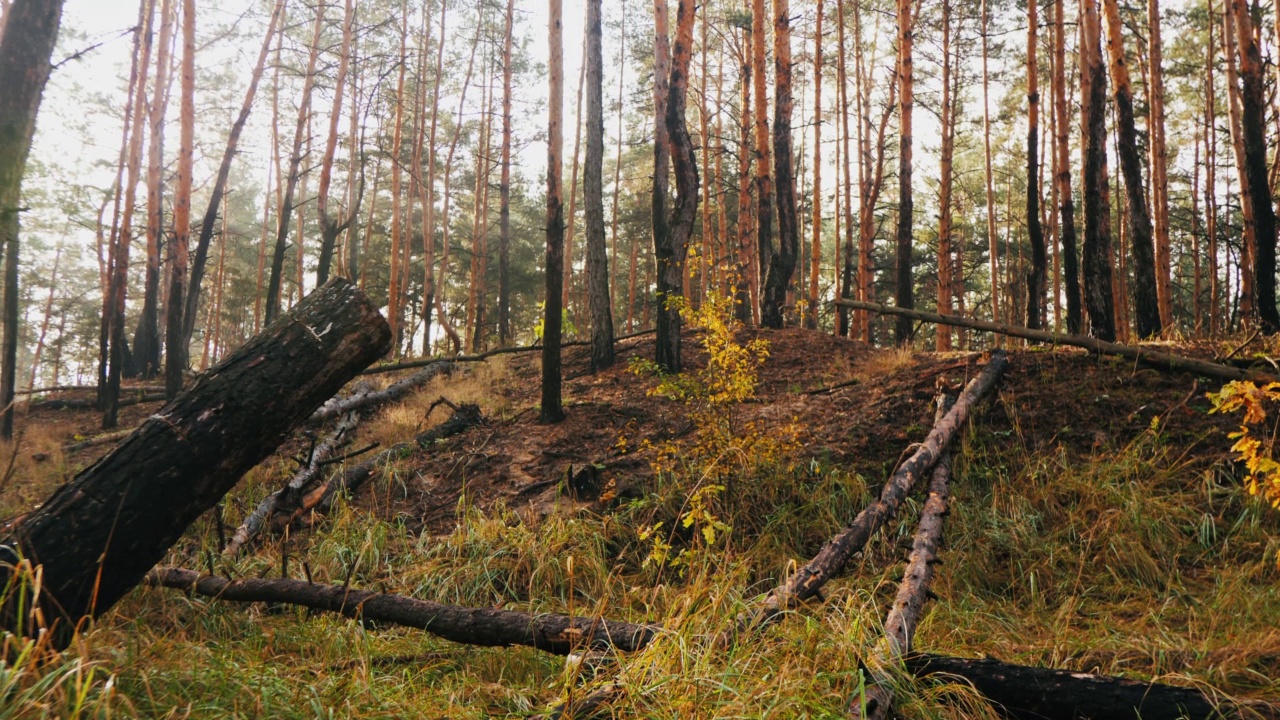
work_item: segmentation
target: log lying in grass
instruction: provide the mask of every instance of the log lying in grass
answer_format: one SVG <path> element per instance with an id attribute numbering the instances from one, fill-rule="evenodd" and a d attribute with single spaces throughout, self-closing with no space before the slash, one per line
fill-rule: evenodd
<path id="1" fill-rule="evenodd" d="M 357 412 L 349 412 L 341 418 L 334 428 L 318 443 L 311 450 L 307 463 L 298 470 L 285 486 L 265 497 L 234 533 L 223 552 L 226 557 L 233 557 L 254 540 L 273 515 L 283 512 L 291 513 L 299 505 L 303 492 L 318 479 L 326 462 L 337 456 L 348 434 L 354 430 L 360 420 Z"/>
<path id="2" fill-rule="evenodd" d="M 356 393 L 344 398 L 332 398 L 312 415 L 309 422 L 320 423 L 353 411 L 361 411 L 402 400 L 414 390 L 425 385 L 438 376 L 451 374 L 457 367 L 455 362 L 447 360 L 437 360 L 429 363 L 420 371 L 409 377 L 398 381 L 381 390 L 371 390 Z"/>
<path id="3" fill-rule="evenodd" d="M 499 355 L 516 354 L 539 352 L 544 348 L 540 345 L 496 348 L 482 353 L 465 355 L 458 355 L 446 358 L 428 358 L 378 366 L 366 370 L 361 374 L 368 375 L 377 374 L 430 366 L 444 360 L 455 363 L 472 362 L 480 362 Z M 648 335 L 653 334 L 654 330 L 650 329 L 619 336 L 614 338 L 615 343 Z M 590 346 L 591 341 L 576 341 L 561 343 L 562 348 Z"/>
<path id="4" fill-rule="evenodd" d="M 367 622 L 384 623 L 417 628 L 453 642 L 484 646 L 527 646 L 562 656 L 586 648 L 611 648 L 626 652 L 637 650 L 650 642 L 657 630 L 652 626 L 594 618 L 574 617 L 552 613 L 540 614 L 486 608 L 480 609 L 453 606 L 396 595 L 379 593 L 336 585 L 313 584 L 302 580 L 249 578 L 232 581 L 220 577 L 202 576 L 195 571 L 177 568 L 156 568 L 145 577 L 148 584 L 178 589 L 226 601 L 284 603 L 337 613 Z"/>
<path id="5" fill-rule="evenodd" d="M 907 657 L 905 666 L 916 677 L 938 678 L 971 685 L 1006 716 L 1022 720 L 1077 720 L 1082 717 L 1097 720 L 1170 720 L 1185 718 L 1192 720 L 1207 720 L 1215 717 L 1250 716 L 1250 709 L 1260 714 L 1256 717 L 1280 717 L 1280 705 L 1249 707 L 1245 705 L 1216 707 L 1214 702 L 1200 690 L 1084 673 L 1007 664 L 991 658 L 977 660 L 921 654 Z"/>
<path id="6" fill-rule="evenodd" d="M 882 489 L 880 498 L 858 514 L 851 524 L 827 542 L 812 560 L 770 593 L 760 604 L 738 616 L 737 634 L 765 626 L 773 621 L 778 614 L 817 594 L 825 583 L 842 572 L 846 564 L 893 515 L 903 499 L 920 478 L 931 469 L 969 415 L 973 407 L 992 390 L 1008 365 L 1004 352 L 997 350 L 978 377 L 970 382 L 954 405 L 935 425 L 933 429 L 912 455 L 902 463 Z M 734 637 L 723 637 L 720 642 L 726 646 L 734 641 Z"/>
<path id="7" fill-rule="evenodd" d="M 1119 344 L 1082 336 L 1063 334 L 961 317 L 852 300 L 837 300 L 834 304 L 844 307 L 906 317 L 922 321 L 974 329 L 1051 344 L 1080 347 L 1096 353 L 1124 357 L 1160 370 L 1186 372 L 1222 380 L 1250 380 L 1260 383 L 1280 381 L 1278 376 L 1150 349 Z"/>
<path id="8" fill-rule="evenodd" d="M 379 469 L 387 463 L 413 450 L 429 450 L 435 442 L 461 433 L 480 424 L 483 419 L 478 406 L 473 404 L 454 405 L 441 397 L 436 404 L 446 404 L 454 409 L 453 415 L 443 423 L 417 435 L 412 441 L 399 443 L 367 460 L 337 473 L 326 483 L 306 494 L 299 505 L 287 514 L 276 514 L 272 527 L 279 530 L 313 511 L 326 509 L 339 493 L 353 493 Z"/>
<path id="9" fill-rule="evenodd" d="M 881 665 L 896 663 L 910 651 L 933 575 L 933 569 L 942 537 L 943 523 L 949 507 L 949 485 L 951 469 L 951 453 L 948 447 L 939 459 L 931 474 L 927 497 L 913 541 L 913 548 L 894 603 L 884 624 L 884 642 L 876 652 Z M 856 696 L 850 706 L 852 717 L 861 717 L 865 706 L 866 716 L 872 720 L 885 720 L 889 715 L 894 693 L 892 685 L 873 672 L 871 684 L 866 687 L 865 698 Z M 941 408 L 951 403 L 948 397 L 939 404 Z"/>
<path id="10" fill-rule="evenodd" d="M 391 332 L 374 305 L 351 283 L 338 278 L 321 287 L 252 340 L 197 380 L 193 386 L 154 414 L 126 440 L 53 494 L 43 505 L 14 526 L 1 551 L 0 586 L 10 589 L 0 612 L 0 628 L 35 635 L 42 620 L 52 631 L 53 645 L 65 646 L 83 617 L 100 615 L 135 586 L 201 514 L 214 506 L 246 472 L 275 450 L 291 431 L 356 374 L 390 349 Z M 42 565 L 39 593 L 17 575 L 19 555 L 23 564 Z"/>
<path id="11" fill-rule="evenodd" d="M 93 409 L 97 407 L 97 400 L 93 398 L 74 398 L 64 399 L 53 398 L 33 401 L 27 404 L 30 409 L 47 409 L 51 410 L 70 409 Z M 146 403 L 163 401 L 165 396 L 164 392 L 154 393 L 122 394 L 118 403 L 119 407 L 129 406 Z"/>

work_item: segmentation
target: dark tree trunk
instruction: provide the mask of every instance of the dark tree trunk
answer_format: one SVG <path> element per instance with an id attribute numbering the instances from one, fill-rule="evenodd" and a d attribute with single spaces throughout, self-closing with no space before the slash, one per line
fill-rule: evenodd
<path id="1" fill-rule="evenodd" d="M 5 31 L 0 42 L 0 95 L 4 100 L 0 105 L 0 245 L 5 257 L 5 272 L 3 306 L 3 344 L 0 350 L 0 435 L 8 440 L 13 434 L 13 402 L 15 391 L 19 311 L 19 217 L 21 198 L 21 185 L 43 91 L 51 70 L 50 59 L 59 29 L 63 4 L 62 0 L 16 0 L 5 14 Z"/>
<path id="2" fill-rule="evenodd" d="M 1101 52 L 1101 29 L 1096 0 L 1081 0 L 1081 45 L 1080 55 L 1084 135 L 1082 139 L 1082 178 L 1084 201 L 1083 272 L 1085 303 L 1089 316 L 1090 331 L 1097 338 L 1108 342 L 1116 340 L 1111 262 L 1110 204 L 1106 160 L 1106 134 L 1105 119 L 1106 77 Z"/>
<path id="3" fill-rule="evenodd" d="M 670 273 L 669 266 L 672 254 L 671 221 L 667 208 L 669 185 L 671 146 L 666 118 L 669 99 L 670 61 L 669 16 L 667 0 L 654 0 L 655 25 L 654 48 L 654 173 L 652 193 L 652 231 L 656 265 L 655 281 L 657 302 L 655 362 L 673 372 L 678 371 L 679 359 L 676 351 L 674 365 L 669 365 L 672 343 L 678 351 L 679 313 L 667 308 L 672 295 L 681 295 L 681 275 Z M 631 330 L 631 318 L 634 311 L 634 296 L 636 271 L 633 251 L 631 291 L 628 307 L 628 330 Z"/>
<path id="4" fill-rule="evenodd" d="M 773 254 L 773 211 L 774 195 L 772 150 L 768 124 L 768 105 L 766 93 L 765 48 L 766 34 L 764 0 L 752 0 L 751 49 L 751 77 L 754 106 L 755 174 L 754 178 L 756 210 L 756 276 L 762 324 L 763 320 L 765 297 L 764 287 L 769 270 L 768 265 Z"/>
<path id="5" fill-rule="evenodd" d="M 789 0 L 774 0 L 775 64 L 775 106 L 773 134 L 774 148 L 774 172 L 776 187 L 778 236 L 777 245 L 772 248 L 761 300 L 761 324 L 766 327 L 781 328 L 783 324 L 787 292 L 796 267 L 798 250 L 798 232 L 796 190 L 791 142 L 791 118 L 793 106 L 792 96 Z"/>
<path id="6" fill-rule="evenodd" d="M 899 201 L 896 237 L 896 302 L 899 307 L 914 308 L 912 261 L 913 237 L 912 151 L 913 77 L 912 41 L 913 35 L 912 0 L 898 0 L 898 80 L 899 102 Z M 901 316 L 895 324 L 895 343 L 901 346 L 909 343 L 912 332 L 912 322 Z"/>
<path id="7" fill-rule="evenodd" d="M 512 57 L 514 0 L 508 0 L 505 13 L 503 64 L 502 135 L 499 223 L 500 227 L 499 245 L 498 333 L 500 346 L 507 346 L 511 340 L 510 313 L 510 270 L 509 266 L 510 228 L 511 155 L 512 135 Z"/>
<path id="8" fill-rule="evenodd" d="M 199 516 L 218 502 L 243 474 L 275 450 L 291 431 L 362 369 L 386 352 L 390 343 L 390 330 L 371 302 L 346 280 L 334 280 L 308 297 L 291 312 L 203 376 L 192 388 L 157 412 L 117 448 L 75 478 L 14 527 L 7 552 L 13 561 L 16 553 L 33 565 L 43 566 L 43 582 L 35 609 L 29 592 L 13 593 L 0 614 L 0 621 L 7 630 L 33 635 L 39 630 L 28 614 L 39 609 L 58 647 L 65 647 L 81 618 L 102 614 L 142 579 Z M 0 581 L 15 582 L 11 566 L 2 565 Z"/>
<path id="9" fill-rule="evenodd" d="M 1054 62 L 1052 86 L 1056 135 L 1054 144 L 1057 161 L 1057 173 L 1055 180 L 1060 201 L 1059 212 L 1059 230 L 1062 249 L 1062 266 L 1065 279 L 1068 333 L 1079 335 L 1082 331 L 1082 319 L 1078 253 L 1069 154 L 1070 131 L 1072 123 L 1068 120 L 1065 59 L 1065 30 L 1063 2 L 1056 2 L 1054 6 Z"/>
<path id="10" fill-rule="evenodd" d="M 556 423 L 563 420 L 561 351 L 563 278 L 564 274 L 564 239 L 565 225 L 562 192 L 562 166 L 563 45 L 562 0 L 550 0 L 549 34 L 550 40 L 549 83 L 550 87 L 548 139 L 545 288 L 540 420 L 544 423 Z"/>
<path id="11" fill-rule="evenodd" d="M 587 294 L 591 318 L 591 367 L 598 371 L 614 364 L 613 322 L 609 288 L 609 267 L 606 251 L 602 179 L 604 146 L 602 29 L 601 22 L 601 0 L 589 0 L 587 4 L 586 81 L 587 106 L 586 149 L 583 172 L 583 184 L 586 243 L 585 253 Z"/>
<path id="12" fill-rule="evenodd" d="M 1046 290 L 1047 266 L 1047 255 L 1044 235 L 1040 220 L 1039 147 L 1039 112 L 1038 67 L 1036 58 L 1038 21 L 1037 0 L 1031 0 L 1028 4 L 1028 28 L 1027 51 L 1028 95 L 1027 182 L 1026 213 L 1032 264 L 1032 268 L 1027 278 L 1026 326 L 1035 329 L 1040 328 Z"/>

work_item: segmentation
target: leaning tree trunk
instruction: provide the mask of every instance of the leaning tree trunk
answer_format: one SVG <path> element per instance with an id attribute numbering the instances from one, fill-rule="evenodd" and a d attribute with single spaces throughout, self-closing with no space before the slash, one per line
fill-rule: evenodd
<path id="1" fill-rule="evenodd" d="M 766 327 L 782 328 L 787 294 L 797 261 L 799 237 L 797 216 L 796 183 L 793 172 L 793 159 L 791 141 L 792 96 L 789 0 L 774 0 L 775 70 L 775 97 L 773 137 L 777 208 L 778 240 L 769 257 L 770 261 L 762 293 L 761 308 L 761 324 Z"/>
<path id="2" fill-rule="evenodd" d="M 695 9 L 693 0 L 680 0 L 677 12 L 677 25 L 668 85 L 668 98 L 664 120 L 674 167 L 677 190 L 676 202 L 668 228 L 666 247 L 656 247 L 659 298 L 664 300 L 671 295 L 680 294 L 685 273 L 685 262 L 696 216 L 699 198 L 699 180 L 696 157 L 685 119 L 688 73 L 692 52 Z M 657 363 L 671 373 L 678 373 L 681 369 L 680 317 L 678 308 L 664 301 L 658 309 Z M 666 337 L 661 336 L 664 324 L 667 332 Z"/>
<path id="3" fill-rule="evenodd" d="M 3 342 L 0 365 L 0 436 L 6 439 L 12 438 L 18 336 L 19 302 L 18 283 L 19 279 L 18 244 L 21 183 L 35 128 L 35 123 L 44 88 L 51 71 L 50 59 L 60 24 L 63 4 L 61 0 L 29 1 L 17 0 L 5 14 L 6 30 L 0 43 L 0 94 L 5 100 L 0 106 L 0 250 L 5 254 L 5 275 L 3 303 Z"/>
<path id="4" fill-rule="evenodd" d="M 1157 290 L 1151 222 L 1142 174 L 1141 156 L 1138 150 L 1130 78 L 1122 40 L 1122 29 L 1117 0 L 1103 0 L 1107 29 L 1107 40 L 1118 127 L 1118 147 L 1129 211 L 1130 244 L 1132 252 L 1134 275 L 1134 304 L 1136 327 L 1139 337 L 1147 338 L 1159 335 L 1162 331 Z"/>
<path id="5" fill-rule="evenodd" d="M 88 468 L 14 526 L 3 550 L 9 561 L 0 566 L 0 584 L 21 583 L 34 571 L 41 580 L 38 588 L 27 585 L 9 595 L 0 612 L 0 623 L 5 629 L 34 636 L 47 624 L 57 647 L 66 647 L 83 617 L 104 614 L 163 557 L 191 523 L 220 500 L 246 472 L 275 450 L 294 428 L 357 373 L 388 350 L 391 332 L 371 301 L 347 281 L 336 278 L 202 377 L 193 387 L 153 415 L 115 450 Z"/>
<path id="6" fill-rule="evenodd" d="M 1101 51 L 1101 29 L 1096 0 L 1081 0 L 1080 37 L 1081 96 L 1084 133 L 1082 139 L 1082 177 L 1084 201 L 1083 271 L 1085 303 L 1088 312 L 1091 334 L 1101 340 L 1113 342 L 1116 338 L 1111 261 L 1110 203 L 1107 177 L 1105 112 L 1106 78 Z"/>

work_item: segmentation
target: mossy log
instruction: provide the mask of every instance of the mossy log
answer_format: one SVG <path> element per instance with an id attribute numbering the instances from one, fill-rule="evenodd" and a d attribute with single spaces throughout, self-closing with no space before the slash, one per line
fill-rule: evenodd
<path id="1" fill-rule="evenodd" d="M 50 629 L 54 646 L 65 647 L 83 618 L 101 615 L 138 583 L 201 514 L 213 507 L 247 471 L 273 452 L 315 409 L 390 348 L 390 330 L 373 303 L 351 283 L 338 278 L 321 287 L 244 346 L 199 378 L 191 388 L 157 411 L 116 448 L 55 492 L 43 505 L 14 525 L 1 550 L 0 585 L 8 589 L 0 615 L 0 628 L 35 636 L 43 626 Z M 27 566 L 38 567 L 39 588 L 28 582 Z"/>

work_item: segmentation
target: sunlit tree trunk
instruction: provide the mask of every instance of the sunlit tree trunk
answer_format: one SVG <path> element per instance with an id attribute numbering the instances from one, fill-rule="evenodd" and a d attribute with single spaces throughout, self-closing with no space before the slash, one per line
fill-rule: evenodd
<path id="1" fill-rule="evenodd" d="M 1054 61 L 1052 90 L 1054 97 L 1056 174 L 1055 182 L 1058 198 L 1058 217 L 1062 259 L 1062 271 L 1066 294 L 1067 318 L 1067 332 L 1071 334 L 1081 334 L 1083 325 L 1074 202 L 1072 197 L 1071 170 L 1069 151 L 1071 124 L 1067 108 L 1067 78 L 1065 44 L 1064 2 L 1054 2 Z"/>
<path id="2" fill-rule="evenodd" d="M 586 279 L 592 326 L 591 365 L 594 370 L 610 367 L 614 361 L 613 326 L 609 287 L 609 269 L 606 255 L 603 198 L 603 163 L 604 141 L 603 96 L 602 0 L 587 0 L 586 51 L 585 57 L 587 105 L 586 150 L 583 183 L 586 236 Z"/>
<path id="3" fill-rule="evenodd" d="M 854 236 L 855 228 L 853 217 L 852 188 L 849 117 L 848 80 L 846 61 L 846 21 L 844 0 L 837 0 L 837 89 L 841 128 L 840 136 L 841 166 L 843 185 L 843 209 L 844 250 L 843 262 L 836 264 L 840 278 L 838 295 L 848 300 L 855 297 L 854 282 Z M 836 334 L 845 338 L 851 334 L 850 309 L 841 306 L 837 311 Z M 838 236 L 835 243 L 842 242 Z M 860 47 L 854 50 L 861 53 Z"/>
<path id="4" fill-rule="evenodd" d="M 1173 315 L 1167 162 L 1167 145 L 1165 129 L 1165 95 L 1160 10 L 1159 0 L 1147 0 L 1147 14 L 1149 33 L 1148 42 L 1149 86 L 1148 93 L 1151 160 L 1151 190 L 1153 205 L 1156 280 L 1161 324 L 1164 328 L 1173 328 Z"/>
<path id="5" fill-rule="evenodd" d="M 667 204 L 669 192 L 670 160 L 670 143 L 666 118 L 667 104 L 669 100 L 670 50 L 668 7 L 667 0 L 654 0 L 654 19 L 655 25 L 653 87 L 654 119 L 654 175 L 651 200 L 652 222 L 652 235 L 655 257 L 669 247 L 671 230 Z M 657 348 L 661 356 L 664 342 L 670 343 L 671 325 L 661 319 L 670 315 L 662 311 L 670 299 L 667 293 L 682 294 L 683 278 L 677 276 L 674 288 L 666 287 L 663 269 L 657 269 L 658 293 L 656 297 L 659 313 Z M 636 299 L 637 267 L 634 245 L 632 249 L 628 301 L 628 330 L 632 330 Z M 678 316 L 674 327 L 678 330 Z M 677 357 L 675 368 L 680 365 Z"/>
<path id="6" fill-rule="evenodd" d="M 160 372 L 161 348 L 158 318 L 159 310 L 160 256 L 164 227 L 163 205 L 164 197 L 164 135 L 169 91 L 172 80 L 169 74 L 174 8 L 171 0 L 162 0 L 160 4 L 160 27 L 156 63 L 155 81 L 149 109 L 149 133 L 147 191 L 147 252 L 142 309 L 137 329 L 134 335 L 132 354 L 139 374 L 145 379 L 153 378 Z"/>
<path id="7" fill-rule="evenodd" d="M 819 287 L 821 260 L 822 199 L 821 186 L 822 150 L 822 103 L 821 105 L 823 78 L 822 68 L 823 58 L 823 0 L 817 0 L 815 27 L 814 33 L 815 43 L 813 56 L 814 68 L 814 138 L 813 161 L 812 202 L 812 243 L 810 255 L 810 268 L 807 321 L 808 327 L 816 329 L 817 325 L 818 310 L 820 306 Z"/>
<path id="8" fill-rule="evenodd" d="M 774 39 L 775 97 L 773 139 L 774 156 L 773 160 L 777 197 L 778 241 L 772 250 L 761 303 L 761 324 L 766 327 L 779 328 L 783 325 L 787 292 L 796 266 L 799 242 L 796 204 L 796 186 L 793 170 L 793 158 L 791 142 L 792 86 L 789 0 L 774 0 Z"/>
<path id="9" fill-rule="evenodd" d="M 321 233 L 321 243 L 316 274 L 316 286 L 321 286 L 328 280 L 338 237 L 354 219 L 357 209 L 353 206 L 348 209 L 348 216 L 344 221 L 330 217 L 328 204 L 334 162 L 337 146 L 347 72 L 350 64 L 352 41 L 352 29 L 355 19 L 353 0 L 345 0 L 342 41 L 338 68 L 334 83 L 334 97 L 329 120 L 329 129 L 318 182 L 317 211 Z M 354 154 L 350 162 L 356 163 Z"/>
<path id="10" fill-rule="evenodd" d="M 1254 279 L 1253 260 L 1257 245 L 1257 229 L 1253 195 L 1250 189 L 1243 130 L 1240 83 L 1237 67 L 1236 44 L 1236 24 L 1228 1 L 1223 14 L 1223 50 L 1226 60 L 1226 76 L 1230 130 L 1238 178 L 1241 186 L 1239 197 L 1243 221 L 1242 242 L 1242 253 L 1239 266 L 1240 272 L 1238 312 L 1242 325 L 1250 327 L 1256 318 L 1255 301 L 1256 295 Z"/>
<path id="11" fill-rule="evenodd" d="M 188 364 L 188 347 L 184 341 L 183 316 L 189 267 L 189 244 L 191 225 L 191 206 L 195 112 L 194 106 L 195 0 L 182 0 L 183 55 L 181 69 L 180 135 L 174 207 L 175 232 L 168 256 L 170 264 L 170 284 L 166 333 L 165 384 L 166 399 L 172 400 L 177 397 L 183 386 L 183 376 Z"/>
<path id="12" fill-rule="evenodd" d="M 1111 342 L 1116 339 L 1111 260 L 1110 203 L 1106 165 L 1106 78 L 1101 49 L 1101 26 L 1096 0 L 1081 0 L 1079 58 L 1081 77 L 1081 102 L 1084 131 L 1081 144 L 1085 226 L 1084 231 L 1083 266 L 1085 303 L 1089 314 L 1090 331 L 1097 338 Z"/>
<path id="13" fill-rule="evenodd" d="M 561 181 L 562 167 L 562 113 L 563 97 L 562 14 L 561 0 L 549 0 L 550 57 L 548 67 L 550 81 L 547 171 L 546 278 L 542 362 L 541 423 L 555 423 L 564 420 L 561 393 L 561 304 L 563 276 L 564 224 Z M 591 0 L 598 7 L 599 0 Z"/>
<path id="14" fill-rule="evenodd" d="M 951 52 L 951 6 L 949 0 L 942 0 L 942 51 L 941 148 L 939 167 L 939 221 L 937 263 L 938 282 L 936 294 L 936 305 L 938 314 L 951 314 L 953 293 L 952 210 L 954 135 L 954 122 Z M 949 326 L 938 325 L 936 333 L 936 350 L 940 352 L 950 351 L 952 347 L 952 333 Z"/>
<path id="15" fill-rule="evenodd" d="M 912 251 L 913 247 L 912 142 L 914 91 L 912 48 L 914 25 L 912 18 L 913 0 L 898 0 L 898 9 L 899 157 L 899 199 L 896 241 L 896 304 L 903 308 L 914 308 Z M 900 346 L 906 346 L 911 340 L 912 320 L 901 316 L 895 324 L 895 342 Z"/>

